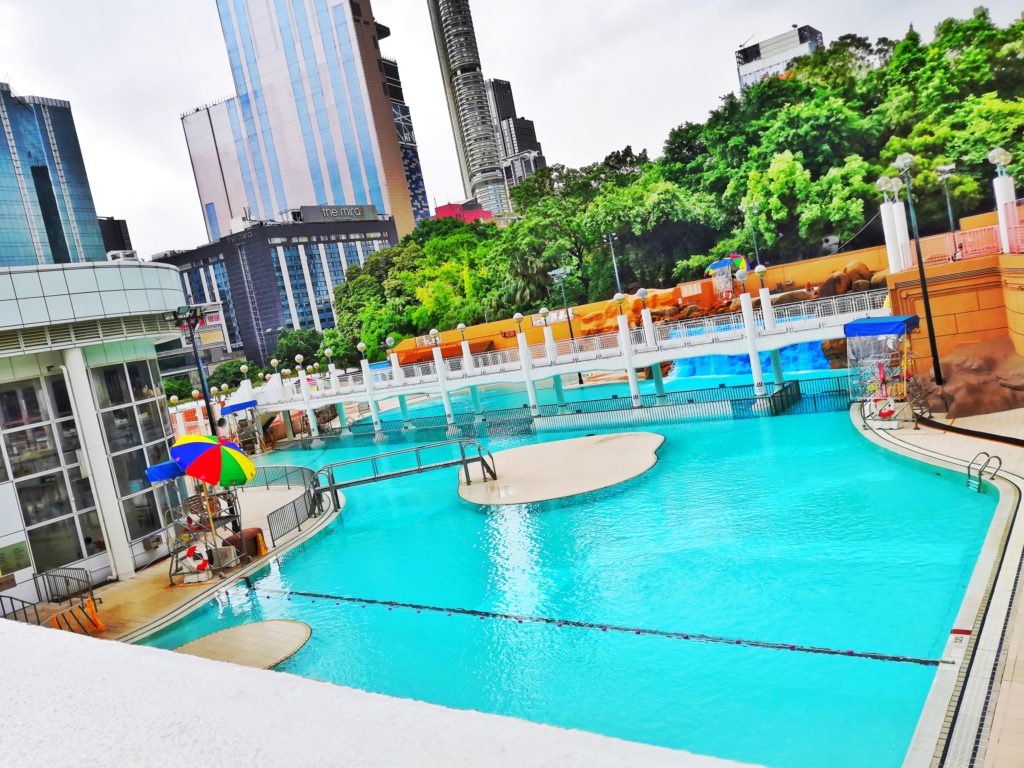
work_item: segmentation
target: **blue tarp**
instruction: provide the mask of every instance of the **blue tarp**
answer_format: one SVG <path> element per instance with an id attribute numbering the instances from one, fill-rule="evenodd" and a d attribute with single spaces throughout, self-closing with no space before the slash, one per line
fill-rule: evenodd
<path id="1" fill-rule="evenodd" d="M 220 411 L 221 416 L 226 415 L 258 406 L 256 400 L 250 400 L 237 403 L 234 403 L 223 406 Z"/>
<path id="2" fill-rule="evenodd" d="M 869 318 L 862 318 L 846 324 L 844 328 L 845 337 L 863 337 L 872 336 L 903 335 L 917 328 L 921 322 L 917 315 L 900 316 Z"/>
<path id="3" fill-rule="evenodd" d="M 146 473 L 147 479 L 152 483 L 165 482 L 184 475 L 183 471 L 175 461 L 168 461 L 147 468 Z"/>

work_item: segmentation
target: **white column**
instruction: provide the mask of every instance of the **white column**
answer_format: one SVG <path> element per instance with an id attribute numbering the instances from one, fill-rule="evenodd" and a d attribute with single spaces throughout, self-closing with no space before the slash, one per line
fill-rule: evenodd
<path id="1" fill-rule="evenodd" d="M 400 409 L 403 421 L 403 429 L 409 429 L 413 428 L 409 425 L 410 417 L 406 395 L 399 395 L 398 398 Z"/>
<path id="2" fill-rule="evenodd" d="M 618 326 L 619 343 L 625 365 L 633 407 L 638 409 L 642 405 L 640 397 L 638 375 L 633 363 L 633 359 L 628 318 L 620 313 L 617 318 Z"/>
<path id="3" fill-rule="evenodd" d="M 895 273 L 901 269 L 902 260 L 897 232 L 896 216 L 894 203 L 887 200 L 880 205 L 880 212 L 886 249 L 889 273 Z"/>
<path id="4" fill-rule="evenodd" d="M 450 397 L 446 384 L 447 380 L 447 372 L 440 346 L 435 345 L 431 348 L 437 377 L 437 381 L 442 400 L 446 421 L 450 425 L 454 424 L 454 419 Z"/>
<path id="5" fill-rule="evenodd" d="M 106 538 L 106 544 L 116 579 L 123 580 L 134 576 L 134 565 L 130 543 L 122 513 L 118 492 L 108 459 L 99 416 L 95 406 L 87 367 L 82 349 L 75 347 L 64 351 L 62 355 L 68 378 L 67 384 L 73 400 L 76 424 L 80 432 L 80 440 L 94 494 L 102 529 Z"/>
<path id="6" fill-rule="evenodd" d="M 282 419 L 285 430 L 286 439 L 295 439 L 291 411 L 284 411 L 282 414 Z"/>
<path id="7" fill-rule="evenodd" d="M 774 331 L 776 327 L 776 322 L 773 304 L 772 305 L 770 289 L 762 286 L 759 290 L 760 306 L 764 320 L 765 330 L 769 332 Z"/>
<path id="8" fill-rule="evenodd" d="M 553 366 L 557 361 L 557 347 L 553 335 L 553 330 L 549 325 L 545 324 L 543 327 L 544 342 L 546 355 L 549 361 Z"/>
<path id="9" fill-rule="evenodd" d="M 175 437 L 183 437 L 186 433 L 186 428 L 184 418 L 179 406 L 174 406 L 171 412 L 174 428 Z"/>
<path id="10" fill-rule="evenodd" d="M 403 384 L 405 379 L 405 375 L 398 358 L 397 352 L 391 351 L 388 355 L 392 369 L 393 377 L 396 386 Z"/>
<path id="11" fill-rule="evenodd" d="M 998 217 L 1001 248 L 1002 253 L 1010 253 L 1010 241 L 1009 234 L 1010 226 L 1017 226 L 1016 197 L 1014 178 L 1008 175 L 1002 175 L 995 178 L 993 182 Z"/>
<path id="12" fill-rule="evenodd" d="M 532 416 L 536 417 L 539 412 L 535 384 L 532 377 L 532 361 L 531 352 L 527 343 L 525 334 L 520 331 L 516 335 L 521 368 L 523 375 L 527 391 L 529 405 Z"/>
<path id="13" fill-rule="evenodd" d="M 364 358 L 360 360 L 360 365 L 371 414 L 371 418 L 375 432 L 381 432 L 381 423 L 379 413 L 379 407 L 375 397 L 373 380 L 368 360 Z"/>
<path id="14" fill-rule="evenodd" d="M 753 382 L 756 394 L 760 396 L 765 394 L 764 378 L 759 356 L 757 342 L 758 331 L 755 319 L 751 296 L 745 292 L 740 295 L 741 309 L 745 327 L 749 358 L 752 371 Z"/>
<path id="15" fill-rule="evenodd" d="M 656 337 L 652 314 L 650 309 L 643 307 L 641 314 L 641 319 L 644 332 L 645 344 L 648 349 L 656 349 Z"/>
<path id="16" fill-rule="evenodd" d="M 474 363 L 469 342 L 463 338 L 460 345 L 463 359 L 463 368 L 466 376 L 472 375 L 474 371 Z"/>
<path id="17" fill-rule="evenodd" d="M 666 394 L 664 386 L 663 376 L 660 363 L 656 363 L 650 367 L 650 368 L 655 385 L 656 399 L 659 404 L 663 403 L 666 399 Z"/>
<path id="18" fill-rule="evenodd" d="M 479 420 L 483 412 L 479 391 L 479 387 L 475 385 L 469 387 L 473 405 L 475 420 Z"/>
<path id="19" fill-rule="evenodd" d="M 298 370 L 297 374 L 299 378 L 301 392 L 305 410 L 309 421 L 311 436 L 315 437 L 319 437 L 319 432 L 316 414 L 311 402 L 311 391 L 307 375 L 304 370 Z"/>
<path id="20" fill-rule="evenodd" d="M 560 407 L 564 407 L 566 404 L 562 379 L 560 375 L 555 375 L 552 380 L 557 403 Z"/>
<path id="21" fill-rule="evenodd" d="M 910 250 L 910 238 L 905 203 L 901 201 L 895 201 L 893 205 L 894 221 L 896 241 L 898 247 L 899 257 L 898 263 L 899 267 L 898 271 L 902 271 L 913 267 L 913 260 Z"/>
<path id="22" fill-rule="evenodd" d="M 328 366 L 328 371 L 331 389 L 332 394 L 338 394 L 340 391 L 340 382 L 338 372 L 336 366 L 331 362 Z"/>
<path id="23" fill-rule="evenodd" d="M 780 387 L 784 382 L 784 375 L 782 367 L 780 353 L 778 349 L 775 349 L 770 352 L 774 383 Z"/>

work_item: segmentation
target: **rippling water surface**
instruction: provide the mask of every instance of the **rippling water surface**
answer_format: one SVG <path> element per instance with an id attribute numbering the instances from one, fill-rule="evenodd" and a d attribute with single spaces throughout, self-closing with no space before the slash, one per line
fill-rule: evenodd
<path id="1" fill-rule="evenodd" d="M 899 766 L 935 673 L 934 667 L 462 616 L 285 595 L 269 590 L 302 591 L 918 657 L 940 657 L 995 506 L 995 496 L 968 492 L 961 477 L 896 457 L 864 441 L 842 413 L 653 428 L 667 438 L 652 471 L 614 488 L 561 501 L 481 509 L 458 499 L 454 469 L 351 489 L 343 515 L 331 527 L 255 576 L 256 594 L 238 588 L 149 641 L 166 648 L 241 622 L 282 617 L 304 620 L 314 628 L 311 640 L 282 670 L 372 691 L 492 712 L 770 766 Z M 277 452 L 273 462 L 322 464 L 397 446 L 318 452 Z M 538 439 L 490 440 L 492 451 Z"/>

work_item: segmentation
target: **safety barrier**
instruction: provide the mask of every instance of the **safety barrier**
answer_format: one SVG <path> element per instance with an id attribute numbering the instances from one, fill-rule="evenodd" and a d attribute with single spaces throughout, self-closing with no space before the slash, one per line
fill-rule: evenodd
<path id="1" fill-rule="evenodd" d="M 316 473 L 307 467 L 291 466 L 260 466 L 250 485 L 262 485 L 266 487 L 303 487 L 303 494 L 268 514 L 266 520 L 272 548 L 284 536 L 296 529 L 301 530 L 301 525 L 311 517 L 315 517 L 321 512 L 316 491 L 317 486 Z"/>

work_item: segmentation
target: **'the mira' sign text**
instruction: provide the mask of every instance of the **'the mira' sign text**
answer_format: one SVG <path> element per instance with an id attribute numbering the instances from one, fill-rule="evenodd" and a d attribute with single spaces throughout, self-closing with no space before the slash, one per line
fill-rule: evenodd
<path id="1" fill-rule="evenodd" d="M 300 210 L 303 222 L 356 221 L 371 221 L 377 219 L 377 211 L 375 205 L 345 205 L 341 206 L 301 206 Z"/>

